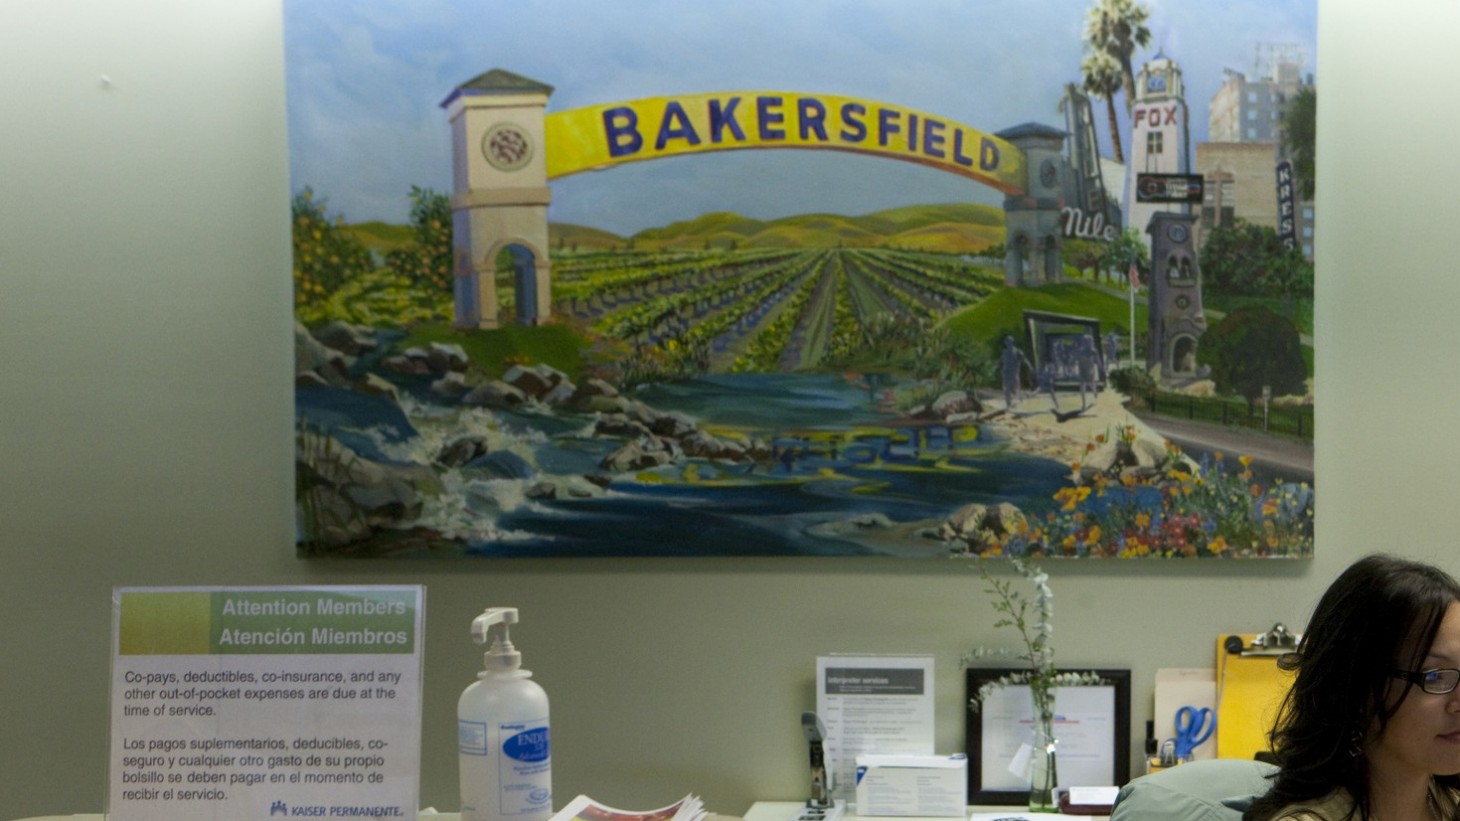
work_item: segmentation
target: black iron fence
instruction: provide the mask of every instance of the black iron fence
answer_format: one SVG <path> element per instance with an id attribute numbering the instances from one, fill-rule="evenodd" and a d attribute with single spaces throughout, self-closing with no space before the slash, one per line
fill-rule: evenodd
<path id="1" fill-rule="evenodd" d="M 1136 398 L 1149 413 L 1205 421 L 1231 426 L 1240 426 L 1272 433 L 1289 435 L 1311 442 L 1314 434 L 1314 406 L 1271 405 L 1265 408 L 1261 400 L 1249 406 L 1245 401 L 1211 397 L 1200 397 L 1152 390 L 1138 394 Z"/>

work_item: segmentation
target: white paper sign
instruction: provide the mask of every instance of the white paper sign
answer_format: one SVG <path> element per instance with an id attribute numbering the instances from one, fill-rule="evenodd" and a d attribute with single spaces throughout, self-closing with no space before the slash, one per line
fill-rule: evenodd
<path id="1" fill-rule="evenodd" d="M 255 821 L 273 818 L 414 818 L 418 802 L 423 604 L 422 587 L 359 587 L 209 588 L 126 588 L 115 590 L 108 813 L 110 821 Z"/>
<path id="2" fill-rule="evenodd" d="M 1115 744 L 1114 712 L 1115 690 L 1109 687 L 1070 686 L 1055 688 L 1055 734 L 1057 739 L 1058 785 L 1107 785 L 1114 781 L 1113 765 L 1109 757 Z M 1034 734 L 1032 697 L 1028 685 L 1011 685 L 990 689 L 981 706 L 984 730 L 981 739 L 980 760 L 986 763 L 981 772 L 983 790 L 1025 790 L 1029 789 L 1028 758 Z"/>
<path id="3" fill-rule="evenodd" d="M 934 755 L 934 659 L 928 656 L 826 656 L 817 658 L 817 712 L 827 726 L 826 752 L 833 777 L 833 795 L 850 800 L 855 790 L 855 756 L 862 754 L 897 754 Z"/>

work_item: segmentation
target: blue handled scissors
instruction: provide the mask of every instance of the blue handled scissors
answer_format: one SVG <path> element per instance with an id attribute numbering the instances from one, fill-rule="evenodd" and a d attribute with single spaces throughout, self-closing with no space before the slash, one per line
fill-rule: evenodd
<path id="1" fill-rule="evenodd" d="M 1199 709 L 1191 706 L 1183 706 L 1176 712 L 1175 723 L 1176 734 L 1175 741 L 1175 752 L 1178 760 L 1189 760 L 1195 748 L 1207 740 L 1215 729 L 1215 723 L 1212 709 L 1203 707 Z"/>

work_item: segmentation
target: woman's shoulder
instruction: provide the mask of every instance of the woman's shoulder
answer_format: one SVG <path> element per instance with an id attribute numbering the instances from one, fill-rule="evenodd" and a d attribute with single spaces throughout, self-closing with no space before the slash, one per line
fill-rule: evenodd
<path id="1" fill-rule="evenodd" d="M 1353 817 L 1354 802 L 1345 790 L 1338 790 L 1320 799 L 1289 805 L 1271 817 L 1268 821 L 1344 821 Z M 1436 784 L 1432 790 L 1442 817 L 1450 818 L 1460 816 L 1460 790 Z"/>
<path id="2" fill-rule="evenodd" d="M 1287 806 L 1271 817 L 1268 821 L 1343 821 L 1351 816 L 1355 804 L 1347 791 L 1339 789 L 1321 798 Z"/>

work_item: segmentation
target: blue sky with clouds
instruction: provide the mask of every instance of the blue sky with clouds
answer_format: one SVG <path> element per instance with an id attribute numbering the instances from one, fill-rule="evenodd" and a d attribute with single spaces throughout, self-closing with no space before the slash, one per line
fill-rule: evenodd
<path id="1" fill-rule="evenodd" d="M 292 186 L 309 186 L 349 221 L 406 222 L 412 184 L 450 193 L 450 146 L 442 100 L 459 84 L 491 68 L 502 68 L 554 86 L 548 111 L 678 93 L 769 90 L 843 94 L 921 110 L 991 133 L 1029 121 L 1062 127 L 1058 104 L 1063 84 L 1078 81 L 1083 20 L 1089 0 L 447 0 L 285 0 L 285 45 Z M 549 219 L 598 227 L 624 234 L 723 209 L 765 219 L 815 211 L 857 215 L 902 205 L 964 201 L 998 203 L 1002 195 L 963 178 L 907 163 L 846 153 L 781 150 L 726 152 L 652 161 L 555 180 Z M 1304 72 L 1316 74 L 1316 0 L 1150 0 L 1152 44 L 1138 59 L 1163 51 L 1184 70 L 1195 143 L 1205 138 L 1207 103 L 1220 85 L 1225 67 L 1252 74 L 1256 43 L 1297 44 L 1305 53 Z M 1096 111 L 1102 152 L 1110 154 L 1102 103 Z"/>

